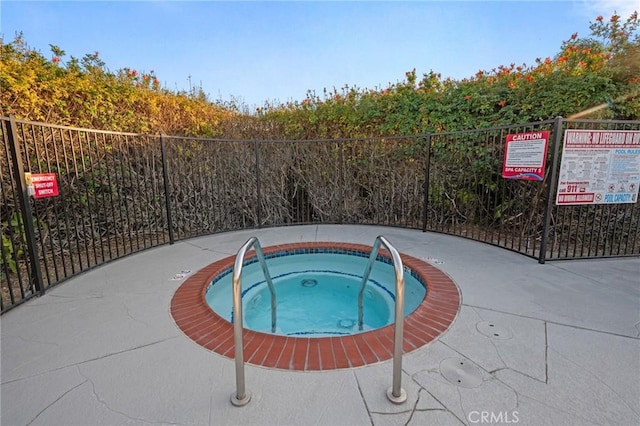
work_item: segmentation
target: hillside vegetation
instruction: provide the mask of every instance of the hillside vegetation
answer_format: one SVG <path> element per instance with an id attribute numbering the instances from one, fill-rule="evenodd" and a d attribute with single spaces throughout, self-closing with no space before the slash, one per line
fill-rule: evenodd
<path id="1" fill-rule="evenodd" d="M 0 48 L 0 115 L 57 124 L 141 133 L 233 138 L 308 139 L 408 134 L 466 129 L 543 120 L 561 116 L 567 117 L 598 104 L 607 103 L 608 107 L 591 114 L 591 118 L 640 119 L 640 42 L 638 14 L 634 14 L 625 19 L 615 14 L 607 19 L 600 16 L 590 25 L 590 36 L 580 38 L 577 33 L 561 44 L 559 53 L 546 58 L 538 58 L 533 65 L 502 64 L 491 70 L 481 70 L 471 77 L 460 81 L 444 78 L 434 70 L 419 77 L 415 71 L 408 71 L 403 80 L 382 90 L 369 90 L 346 86 L 319 94 L 309 92 L 303 101 L 283 104 L 269 104 L 250 112 L 241 106 L 212 102 L 200 88 L 188 92 L 175 92 L 162 88 L 155 73 L 142 74 L 133 69 L 109 70 L 97 52 L 79 58 L 67 57 L 60 47 L 51 45 L 51 58 L 30 48 L 20 34 L 11 42 L 2 41 Z"/>

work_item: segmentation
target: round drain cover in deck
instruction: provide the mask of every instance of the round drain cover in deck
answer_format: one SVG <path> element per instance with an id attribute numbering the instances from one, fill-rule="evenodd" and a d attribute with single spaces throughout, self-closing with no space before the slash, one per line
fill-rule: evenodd
<path id="1" fill-rule="evenodd" d="M 484 335 L 493 339 L 504 340 L 511 339 L 513 335 L 510 330 L 495 323 L 491 321 L 484 321 L 477 323 L 476 327 L 479 332 Z"/>
<path id="2" fill-rule="evenodd" d="M 440 369 L 441 375 L 451 383 L 455 385 L 467 388 L 476 388 L 482 384 L 482 371 L 470 361 L 462 358 L 448 358 L 440 362 Z"/>

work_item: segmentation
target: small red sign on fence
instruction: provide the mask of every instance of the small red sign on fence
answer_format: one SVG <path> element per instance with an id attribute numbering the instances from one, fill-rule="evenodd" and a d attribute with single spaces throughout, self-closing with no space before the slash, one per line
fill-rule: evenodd
<path id="1" fill-rule="evenodd" d="M 502 174 L 502 177 L 507 179 L 528 180 L 543 181 L 544 175 L 549 135 L 550 131 L 541 131 L 516 134 L 508 134 L 506 138 L 506 143 Z"/>
<path id="2" fill-rule="evenodd" d="M 36 174 L 31 174 L 31 179 L 34 189 L 34 193 L 33 195 L 35 199 L 50 197 L 59 195 L 58 187 L 55 173 L 50 173 Z"/>

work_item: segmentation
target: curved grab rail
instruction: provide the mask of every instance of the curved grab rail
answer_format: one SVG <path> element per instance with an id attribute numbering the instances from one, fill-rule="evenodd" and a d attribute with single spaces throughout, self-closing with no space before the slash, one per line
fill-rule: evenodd
<path id="1" fill-rule="evenodd" d="M 396 277 L 395 314 L 394 344 L 393 355 L 393 378 L 392 387 L 387 390 L 387 397 L 392 403 L 400 404 L 406 401 L 407 397 L 406 393 L 401 386 L 402 360 L 402 349 L 404 317 L 404 269 L 402 261 L 398 252 L 384 236 L 380 235 L 375 240 L 363 277 L 358 297 L 358 320 L 359 330 L 363 330 L 363 300 L 365 285 L 369 278 L 374 262 L 376 259 L 381 245 L 384 245 L 391 255 Z"/>
<path id="2" fill-rule="evenodd" d="M 238 250 L 234 264 L 232 281 L 233 289 L 233 312 L 234 334 L 235 359 L 236 373 L 236 392 L 232 395 L 231 400 L 232 404 L 236 406 L 244 406 L 250 401 L 251 395 L 245 390 L 243 350 L 243 343 L 242 288 L 241 281 L 243 264 L 246 253 L 253 245 L 264 276 L 267 282 L 271 295 L 271 326 L 272 332 L 275 332 L 276 326 L 276 301 L 275 292 L 272 280 L 267 268 L 262 249 L 257 237 L 252 237 Z"/>

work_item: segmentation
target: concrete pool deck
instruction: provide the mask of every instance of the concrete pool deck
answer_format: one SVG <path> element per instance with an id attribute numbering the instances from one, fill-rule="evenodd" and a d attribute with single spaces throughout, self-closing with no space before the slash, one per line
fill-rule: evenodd
<path id="1" fill-rule="evenodd" d="M 333 225 L 309 225 L 241 231 L 197 238 L 153 249 L 107 264 L 70 280 L 1 316 L 1 347 L 0 425 L 117 425 L 126 424 L 225 425 L 422 425 L 427 424 L 640 425 L 640 258 L 548 262 L 542 266 L 534 260 L 506 250 L 452 236 L 386 227 Z M 168 310 L 174 293 L 184 280 L 178 274 L 189 269 L 193 273 L 215 261 L 233 255 L 254 234 L 264 246 L 305 241 L 332 241 L 372 245 L 377 235 L 383 235 L 402 253 L 426 260 L 450 276 L 462 291 L 462 306 L 450 329 L 437 340 L 404 356 L 402 386 L 409 396 L 406 404 L 394 405 L 385 397 L 392 380 L 392 360 L 356 368 L 317 372 L 284 371 L 245 365 L 246 387 L 253 397 L 245 407 L 234 407 L 229 400 L 236 389 L 234 361 L 205 349 L 187 338 L 174 322 Z M 461 385 L 448 381 L 450 362 L 464 361 L 470 369 Z M 474 383 L 476 372 L 482 379 Z"/>

